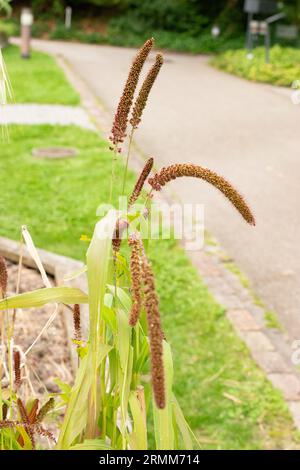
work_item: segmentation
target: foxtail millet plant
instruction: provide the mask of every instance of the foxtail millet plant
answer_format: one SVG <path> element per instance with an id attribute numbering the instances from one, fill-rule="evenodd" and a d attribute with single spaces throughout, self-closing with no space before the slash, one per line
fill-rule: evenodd
<path id="1" fill-rule="evenodd" d="M 199 445 L 184 417 L 173 391 L 173 365 L 170 345 L 164 337 L 153 270 L 147 255 L 147 241 L 143 241 L 142 230 L 151 215 L 151 197 L 169 182 L 179 177 L 194 177 L 209 183 L 221 191 L 250 225 L 255 225 L 255 219 L 248 205 L 240 194 L 227 180 L 210 170 L 194 164 L 177 164 L 168 166 L 150 176 L 155 161 L 149 157 L 129 197 L 126 209 L 119 210 L 112 208 L 97 222 L 86 256 L 86 269 L 88 284 L 88 293 L 66 286 L 50 287 L 0 300 L 0 310 L 14 309 L 23 302 L 26 307 L 34 307 L 53 302 L 74 305 L 73 316 L 79 366 L 75 376 L 74 387 L 63 389 L 61 407 L 67 404 L 56 448 L 65 450 L 102 449 L 127 449 L 146 450 L 149 445 L 149 423 L 153 421 L 155 449 L 190 449 Z M 127 169 L 132 148 L 133 135 L 139 125 L 150 92 L 163 63 L 162 55 L 158 54 L 154 63 L 146 77 L 134 104 L 134 96 L 142 68 L 154 44 L 153 39 L 149 39 L 139 51 L 131 67 L 114 119 L 111 136 L 113 150 L 110 200 L 113 191 L 122 196 L 126 187 Z M 3 402 L 0 395 L 0 406 L 8 405 L 7 419 L 0 420 L 0 431 L 11 429 L 18 440 L 16 429 L 19 424 L 27 435 L 33 449 L 36 435 L 47 435 L 48 431 L 41 427 L 41 421 L 54 405 L 54 401 L 48 401 L 38 412 L 36 404 L 32 414 L 21 401 Z M 114 164 L 126 136 L 130 110 L 131 115 L 125 166 L 121 186 L 115 181 Z M 80 327 L 80 304 L 89 304 L 89 336 L 78 340 Z M 128 234 L 130 257 L 121 241 L 124 233 Z M 143 190 L 147 180 L 150 187 L 146 197 Z M 3 289 L 6 293 L 5 272 L 3 267 Z M 10 446 L 6 435 L 3 448 Z M 19 413 L 16 417 L 16 403 Z"/>

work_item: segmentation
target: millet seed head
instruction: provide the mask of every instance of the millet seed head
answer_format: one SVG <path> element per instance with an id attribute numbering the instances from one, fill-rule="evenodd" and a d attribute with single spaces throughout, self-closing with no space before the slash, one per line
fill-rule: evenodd
<path id="1" fill-rule="evenodd" d="M 159 191 L 167 183 L 179 177 L 193 177 L 201 179 L 211 184 L 224 194 L 227 198 L 234 206 L 242 216 L 246 222 L 251 225 L 255 225 L 255 219 L 249 207 L 241 195 L 226 179 L 214 172 L 206 168 L 204 168 L 198 165 L 190 164 L 175 164 L 163 168 L 152 177 L 147 180 L 154 190 Z"/>

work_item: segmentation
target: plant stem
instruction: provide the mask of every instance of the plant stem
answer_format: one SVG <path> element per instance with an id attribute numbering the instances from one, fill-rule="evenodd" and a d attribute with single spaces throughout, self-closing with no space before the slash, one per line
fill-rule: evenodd
<path id="1" fill-rule="evenodd" d="M 123 196 L 125 192 L 125 188 L 127 176 L 128 167 L 130 155 L 132 144 L 134 131 L 134 127 L 132 127 L 130 132 L 129 139 L 127 155 L 126 159 L 126 163 L 124 173 L 122 189 L 122 196 Z"/>
<path id="2" fill-rule="evenodd" d="M 109 197 L 109 203 L 113 202 L 112 201 L 112 198 L 113 188 L 115 180 L 115 170 L 117 158 L 117 146 L 115 145 L 113 152 L 114 152 L 113 154 L 111 170 L 110 190 Z"/>

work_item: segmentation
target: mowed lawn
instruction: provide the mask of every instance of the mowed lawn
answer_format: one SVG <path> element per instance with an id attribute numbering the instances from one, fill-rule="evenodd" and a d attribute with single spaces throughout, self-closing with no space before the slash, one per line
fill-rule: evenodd
<path id="1" fill-rule="evenodd" d="M 58 66 L 54 58 L 50 57 L 46 54 L 33 50 L 30 59 L 21 59 L 19 48 L 11 45 L 3 50 L 3 54 L 8 72 L 13 92 L 13 102 L 18 103 L 59 104 L 70 105 L 77 105 L 79 102 L 79 96 L 76 91 L 72 88 L 65 77 L 63 72 Z"/>
<path id="2" fill-rule="evenodd" d="M 215 302 L 181 248 L 174 240 L 149 242 L 149 251 L 157 278 L 157 284 L 165 333 L 173 348 L 175 376 L 175 390 L 188 420 L 198 437 L 203 448 L 231 449 L 285 448 L 299 445 L 299 436 L 295 433 L 289 413 L 280 393 L 275 390 L 252 360 L 245 346 L 236 336 L 226 318 L 224 309 Z M 87 243 L 80 240 L 81 235 L 91 236 L 97 218 L 96 211 L 99 204 L 107 202 L 109 192 L 111 165 L 111 155 L 106 141 L 95 133 L 74 127 L 30 126 L 10 126 L 10 141 L 0 142 L 1 197 L 0 202 L 0 235 L 19 240 L 21 224 L 27 225 L 37 246 L 68 256 L 84 260 Z M 32 156 L 32 148 L 54 145 L 75 146 L 79 152 L 77 158 L 61 160 L 44 160 Z M 40 102 L 50 102 L 52 86 L 52 75 L 44 76 L 36 84 L 35 96 L 40 96 Z M 36 68 L 28 61 L 27 78 L 35 82 Z M 19 87 L 21 81 L 15 80 L 15 97 L 24 95 Z M 46 66 L 57 68 L 52 59 L 42 55 Z M 135 177 L 131 172 L 128 179 L 127 192 L 131 190 Z M 63 84 L 60 89 L 65 90 L 66 82 L 63 74 L 59 71 Z M 117 168 L 117 177 L 122 173 L 122 167 L 120 163 Z M 9 66 L 13 83 L 13 68 Z M 64 97 L 60 96 L 56 101 L 61 103 Z M 117 188 L 115 188 L 114 203 L 117 197 Z M 28 95 L 28 102 L 36 101 Z"/>

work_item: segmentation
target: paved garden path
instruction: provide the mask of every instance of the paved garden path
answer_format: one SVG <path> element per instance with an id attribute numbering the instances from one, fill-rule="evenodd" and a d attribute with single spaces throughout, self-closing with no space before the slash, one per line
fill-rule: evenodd
<path id="1" fill-rule="evenodd" d="M 300 140 L 299 124 L 300 109 L 291 103 L 289 91 L 251 83 L 217 71 L 209 66 L 205 57 L 176 54 L 166 54 L 166 61 L 144 116 L 142 128 L 138 130 L 136 141 L 145 153 L 155 156 L 157 165 L 164 165 L 174 162 L 194 162 L 218 171 L 240 188 L 256 214 L 257 224 L 255 228 L 248 227 L 221 196 L 207 185 L 186 179 L 174 183 L 174 189 L 183 201 L 205 203 L 206 226 L 250 280 L 253 287 L 269 308 L 275 310 L 292 338 L 300 339 Z M 62 55 L 111 111 L 116 106 L 134 51 L 129 49 L 40 41 L 34 41 L 34 45 L 40 49 Z"/>
<path id="2" fill-rule="evenodd" d="M 54 105 L 20 104 L 15 104 L 13 105 L 6 105 L 1 109 L 0 118 L 0 125 L 7 124 L 15 124 L 36 125 L 40 124 L 63 125 L 77 125 L 84 128 L 91 129 L 95 129 L 87 113 L 83 108 L 75 106 Z"/>

